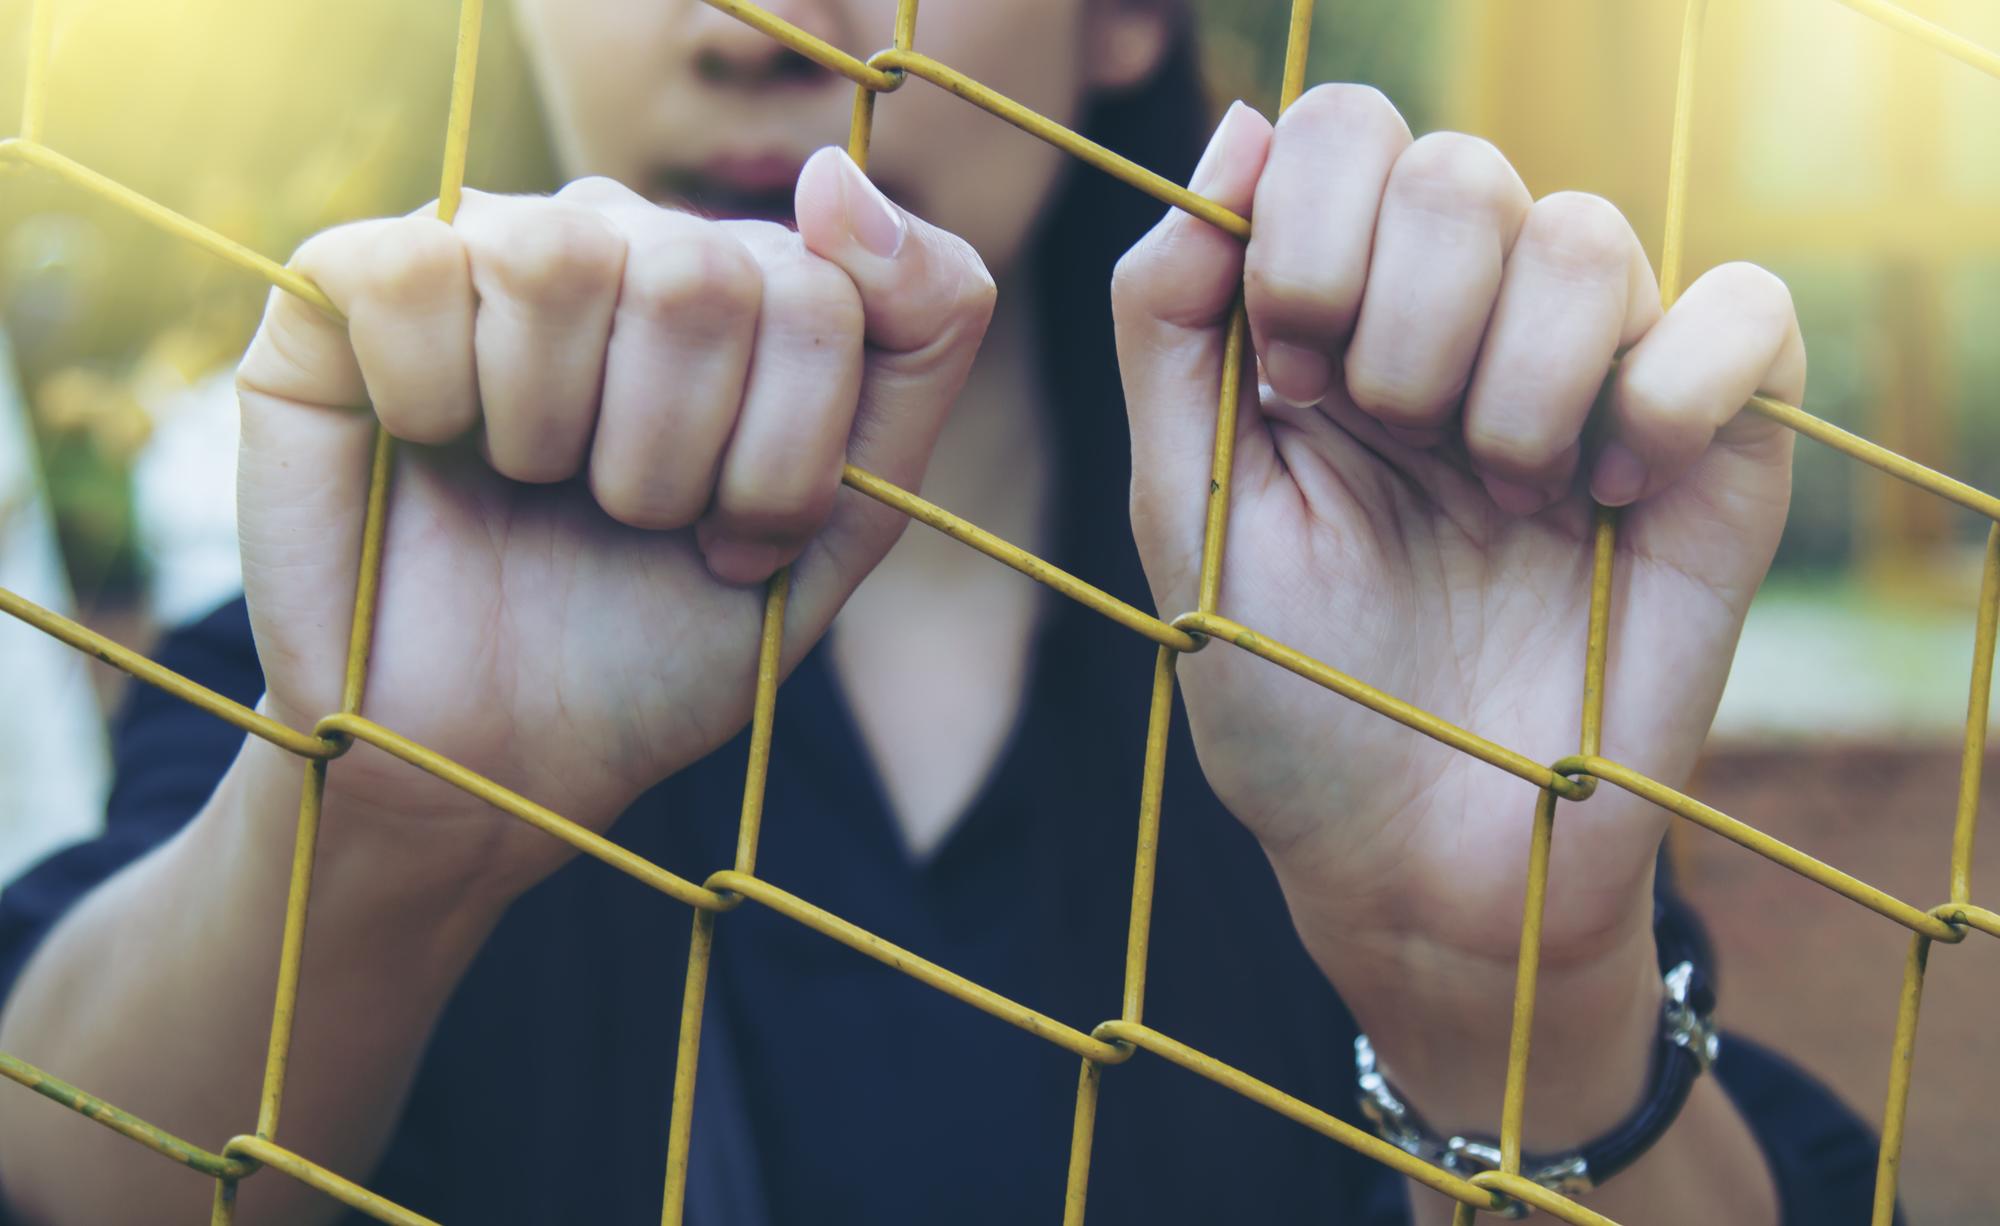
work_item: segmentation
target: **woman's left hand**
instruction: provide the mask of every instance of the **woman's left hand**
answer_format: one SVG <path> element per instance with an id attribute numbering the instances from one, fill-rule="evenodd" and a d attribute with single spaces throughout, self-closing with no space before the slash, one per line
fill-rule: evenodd
<path id="1" fill-rule="evenodd" d="M 1663 314 L 1658 286 L 1632 227 L 1603 199 L 1566 192 L 1536 200 L 1491 144 L 1448 132 L 1414 141 L 1391 104 L 1363 86 L 1324 86 L 1304 96 L 1275 127 L 1240 105 L 1222 122 L 1192 187 L 1254 220 L 1249 244 L 1174 210 L 1121 261 L 1114 287 L 1119 353 L 1134 436 L 1133 526 L 1159 610 L 1167 617 L 1194 608 L 1225 330 L 1241 290 L 1265 386 L 1244 380 L 1218 613 L 1545 764 L 1578 751 L 1591 565 L 1592 499 L 1620 506 L 1603 754 L 1674 786 L 1686 779 L 1710 725 L 1748 604 L 1774 553 L 1789 499 L 1791 433 L 1741 407 L 1757 391 L 1797 403 L 1806 360 L 1788 292 L 1775 276 L 1747 264 L 1712 269 Z M 1494 1076 L 1453 1076 L 1504 1051 L 1535 787 L 1219 642 L 1178 665 L 1201 763 L 1216 793 L 1264 844 L 1305 941 L 1400 1077 L 1427 1087 L 1413 1098 L 1443 1126 L 1497 1115 Z M 1559 815 L 1544 938 L 1544 1016 L 1572 1018 L 1621 1060 L 1615 1074 L 1587 1067 L 1576 1130 L 1618 1119 L 1642 1080 L 1660 992 L 1651 936 L 1651 876 L 1667 814 L 1609 785 Z"/>

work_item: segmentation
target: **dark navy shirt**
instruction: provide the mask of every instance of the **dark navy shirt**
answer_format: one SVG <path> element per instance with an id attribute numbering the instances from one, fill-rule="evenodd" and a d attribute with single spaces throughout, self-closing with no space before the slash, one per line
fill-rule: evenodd
<path id="1" fill-rule="evenodd" d="M 1053 1223 L 1061 1213 L 1078 1059 L 749 903 L 719 919 L 697 1097 L 688 1215 L 695 1226 Z M 1118 1014 L 1152 647 L 1064 601 L 1041 631 L 1027 701 L 998 766 L 950 840 L 922 863 L 908 856 L 821 649 L 781 689 L 759 871 L 778 885 L 994 989 L 1083 1029 Z M 579 857 L 514 904 L 445 1007 L 382 1167 L 343 1173 L 443 1223 L 657 1222 L 690 910 L 594 861 Z M 1146 1013 L 1148 1024 L 1340 1116 L 1354 1121 L 1351 1017 L 1300 945 L 1264 856 L 1206 788 L 1178 713 L 1169 756 Z M 1401 1179 L 1339 1145 L 1145 1053 L 1104 1073 L 1088 1197 L 1092 1223 L 1302 1223 L 1389 1226 L 1408 1215 Z M 67 908 L 120 867 L 162 843 L 201 806 L 233 756 L 242 734 L 147 687 L 136 686 L 115 730 L 116 782 L 103 835 L 52 856 L 0 894 L 0 991 Z M 1786 1223 L 1834 1226 L 1867 1220 L 1875 1141 L 1829 1094 L 1783 1061 L 1742 1041 L 1726 1041 L 1716 1072 L 1749 1119 L 1779 1179 Z M 611 831 L 616 840 L 695 880 L 730 863 L 745 755 L 744 738 L 649 792 Z M 161 661 L 248 704 L 263 688 L 241 601 L 164 641 Z"/>

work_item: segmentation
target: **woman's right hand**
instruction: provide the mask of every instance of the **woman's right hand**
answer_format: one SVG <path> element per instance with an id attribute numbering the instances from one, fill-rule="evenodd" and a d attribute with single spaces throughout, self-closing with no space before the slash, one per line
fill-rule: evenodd
<path id="1" fill-rule="evenodd" d="M 292 296 L 276 291 L 237 375 L 243 419 L 238 506 L 245 588 L 272 715 L 302 729 L 339 707 L 375 421 L 403 442 L 390 494 L 374 644 L 362 714 L 585 825 L 602 830 L 647 787 L 726 742 L 749 718 L 764 580 L 785 563 L 794 567 L 783 662 L 796 662 L 899 533 L 905 518 L 838 486 L 846 459 L 913 489 L 990 320 L 995 286 L 971 247 L 887 202 L 840 151 L 828 148 L 805 165 L 796 190 L 797 234 L 775 223 L 711 221 L 657 206 L 607 179 L 580 180 L 548 199 L 467 194 L 452 226 L 420 214 L 344 226 L 310 239 L 293 260 L 348 317 L 344 328 Z M 328 802 L 347 838 L 380 839 L 383 861 L 520 890 L 565 860 L 566 846 L 363 744 L 330 768 Z"/>

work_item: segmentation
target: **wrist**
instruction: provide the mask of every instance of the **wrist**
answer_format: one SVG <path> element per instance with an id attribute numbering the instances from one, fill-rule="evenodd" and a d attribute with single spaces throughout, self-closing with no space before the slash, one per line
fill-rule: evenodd
<path id="1" fill-rule="evenodd" d="M 1401 962 L 1360 967 L 1349 957 L 1339 972 L 1328 970 L 1377 1054 L 1382 1070 L 1409 1104 L 1441 1133 L 1498 1136 L 1515 996 L 1515 966 L 1433 947 L 1421 953 L 1409 950 Z M 1544 967 L 1537 980 L 1522 1144 L 1533 1153 L 1572 1149 L 1618 1125 L 1644 1097 L 1660 1027 L 1663 992 L 1651 927 L 1590 959 Z"/>
<path id="2" fill-rule="evenodd" d="M 453 918 L 454 925 L 484 933 L 514 899 L 549 870 L 517 863 L 521 856 L 504 854 L 521 839 L 512 818 L 363 744 L 327 764 L 313 853 L 314 915 L 321 913 L 320 899 L 340 893 L 376 913 L 408 923 Z M 228 827 L 227 837 L 251 870 L 288 881 L 296 849 L 300 807 L 309 768 L 304 760 L 252 736 L 231 767 L 216 795 L 234 800 L 216 807 L 212 817 Z M 403 804 L 385 805 L 372 777 L 403 771 Z M 369 777 L 361 789 L 348 784 L 358 773 Z"/>

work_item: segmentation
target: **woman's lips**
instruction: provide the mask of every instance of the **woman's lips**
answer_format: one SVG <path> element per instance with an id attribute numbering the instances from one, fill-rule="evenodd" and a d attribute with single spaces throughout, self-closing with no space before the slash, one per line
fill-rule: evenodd
<path id="1" fill-rule="evenodd" d="M 796 154 L 773 152 L 751 154 L 723 154 L 712 157 L 702 164 L 697 172 L 700 176 L 735 191 L 747 193 L 765 192 L 782 189 L 789 190 L 795 183 L 806 159 Z"/>
<path id="2" fill-rule="evenodd" d="M 735 154 L 712 157 L 695 168 L 665 167 L 655 177 L 655 198 L 721 219 L 753 219 L 791 223 L 793 219 L 793 192 L 805 159 L 792 154 Z"/>
<path id="3" fill-rule="evenodd" d="M 649 197 L 660 205 L 683 209 L 721 220 L 763 220 L 795 225 L 794 191 L 806 158 L 794 154 L 720 155 L 694 166 L 661 166 L 653 172 Z M 878 185 L 892 199 L 907 208 L 914 208 L 896 184 L 878 179 Z"/>

